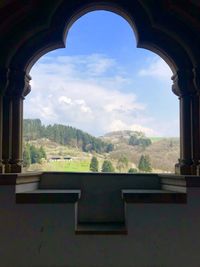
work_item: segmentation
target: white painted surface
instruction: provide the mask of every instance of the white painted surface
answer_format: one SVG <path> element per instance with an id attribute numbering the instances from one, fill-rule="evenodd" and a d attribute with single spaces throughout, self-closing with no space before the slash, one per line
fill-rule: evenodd
<path id="1" fill-rule="evenodd" d="M 90 235 L 82 236 L 74 234 L 74 205 L 70 204 L 15 204 L 14 191 L 14 186 L 1 186 L 0 191 L 0 267 L 48 267 L 123 267 L 198 267 L 200 260 L 200 214 L 199 210 L 200 204 L 200 189 L 194 188 L 188 190 L 188 204 L 129 204 L 127 208 L 128 230 L 129 232 L 127 236 L 95 236 Z"/>

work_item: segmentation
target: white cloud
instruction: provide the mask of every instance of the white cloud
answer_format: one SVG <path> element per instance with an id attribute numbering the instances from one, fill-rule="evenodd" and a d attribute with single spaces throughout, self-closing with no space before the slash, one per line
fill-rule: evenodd
<path id="1" fill-rule="evenodd" d="M 138 124 L 133 124 L 131 125 L 127 124 L 120 120 L 115 120 L 110 124 L 109 129 L 111 132 L 114 131 L 125 130 L 140 131 L 144 133 L 148 136 L 158 136 L 159 134 L 158 132 L 150 128 L 142 126 Z"/>
<path id="2" fill-rule="evenodd" d="M 85 105 L 85 100 L 82 99 L 78 99 L 74 101 L 76 104 L 81 105 Z"/>
<path id="3" fill-rule="evenodd" d="M 132 126 L 131 124 L 130 130 L 139 131 L 143 132 L 148 136 L 158 136 L 159 134 L 159 132 L 154 130 L 150 128 L 135 124 L 133 124 Z"/>
<path id="4" fill-rule="evenodd" d="M 149 115 L 145 104 L 138 101 L 136 94 L 120 89 L 125 89 L 129 81 L 123 73 L 115 60 L 105 56 L 95 54 L 88 56 L 64 56 L 44 58 L 36 64 L 30 73 L 33 79 L 32 86 L 32 91 L 27 98 L 25 102 L 25 118 L 41 118 L 42 122 L 46 124 L 60 123 L 73 126 L 98 136 L 110 131 L 127 129 L 143 131 L 148 135 L 160 135 L 161 133 L 156 131 L 157 124 L 153 118 Z M 156 73 L 155 68 L 151 67 L 151 73 Z M 148 75 L 144 71 L 139 75 Z"/>
<path id="5" fill-rule="evenodd" d="M 162 58 L 157 58 L 152 59 L 150 63 L 147 67 L 142 69 L 138 72 L 139 76 L 147 76 L 162 80 L 166 81 L 170 81 L 171 78 L 173 74 L 171 70 L 164 60 L 160 59 Z"/>
<path id="6" fill-rule="evenodd" d="M 94 55 L 89 56 L 86 63 L 86 67 L 88 71 L 89 71 L 91 76 L 97 76 L 103 74 L 113 66 L 115 65 L 115 61 L 113 59 L 107 58 L 104 56 L 96 54 L 92 54 Z"/>
<path id="7" fill-rule="evenodd" d="M 68 105 L 72 104 L 72 100 L 71 99 L 66 97 L 67 96 L 61 96 L 60 98 L 59 96 L 58 102 L 62 104 L 63 103 L 67 104 Z"/>

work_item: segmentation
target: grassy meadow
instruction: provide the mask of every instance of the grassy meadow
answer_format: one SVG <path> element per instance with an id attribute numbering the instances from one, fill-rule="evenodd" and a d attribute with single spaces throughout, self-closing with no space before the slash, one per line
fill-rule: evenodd
<path id="1" fill-rule="evenodd" d="M 74 159 L 70 161 L 47 161 L 43 160 L 41 164 L 32 164 L 28 169 L 24 169 L 24 171 L 50 171 L 73 172 L 90 172 L 90 167 L 91 157 L 87 157 L 89 158 L 81 159 Z M 102 158 L 98 158 L 99 164 L 99 171 L 101 171 L 101 167 L 103 163 L 103 159 Z"/>
<path id="2" fill-rule="evenodd" d="M 177 161 L 179 154 L 179 138 L 167 138 L 155 137 L 151 138 L 152 143 L 149 147 L 144 148 L 140 146 L 132 146 L 128 144 L 126 139 L 116 135 L 114 137 L 110 136 L 110 140 L 114 143 L 115 140 L 115 149 L 108 153 L 102 153 L 102 154 L 86 152 L 81 151 L 80 148 L 61 145 L 57 143 L 44 138 L 31 141 L 28 143 L 34 145 L 37 147 L 43 146 L 47 156 L 47 160 L 42 160 L 41 164 L 35 163 L 36 164 L 31 164 L 29 168 L 24 168 L 24 171 L 50 171 L 73 172 L 89 172 L 91 159 L 93 155 L 97 157 L 99 164 L 99 171 L 101 171 L 103 162 L 105 159 L 111 161 L 116 172 L 128 172 L 129 168 L 137 168 L 138 166 L 141 155 L 149 155 L 150 157 L 152 172 L 156 172 L 160 173 L 167 172 L 174 172 L 174 162 L 178 162 Z M 124 169 L 119 170 L 118 165 L 118 161 L 121 156 L 125 156 L 128 160 L 128 165 Z M 52 161 L 51 159 L 55 157 L 61 158 L 62 160 Z M 70 157 L 72 160 L 63 160 L 64 157 Z"/>
<path id="3" fill-rule="evenodd" d="M 41 164 L 33 164 L 29 167 L 28 171 L 54 171 L 73 172 L 88 172 L 89 170 L 90 160 L 88 159 L 89 160 L 71 161 L 56 161 L 44 162 Z"/>

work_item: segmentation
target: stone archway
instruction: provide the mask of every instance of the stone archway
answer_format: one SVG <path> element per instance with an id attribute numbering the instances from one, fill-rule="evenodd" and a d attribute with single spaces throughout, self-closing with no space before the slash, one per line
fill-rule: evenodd
<path id="1" fill-rule="evenodd" d="M 16 17 L 10 16 L 8 22 L 10 26 L 13 21 L 17 20 L 16 27 L 21 28 L 15 36 L 16 41 L 7 48 L 4 42 L 1 47 L 6 52 L 1 63 L 1 108 L 3 116 L 1 118 L 3 129 L 0 135 L 3 149 L 2 156 L 2 162 L 6 172 L 21 172 L 22 152 L 22 120 L 23 100 L 30 90 L 29 82 L 30 78 L 29 73 L 31 68 L 40 56 L 54 49 L 65 46 L 65 38 L 68 30 L 72 23 L 79 17 L 89 11 L 100 9 L 112 11 L 121 15 L 128 21 L 135 31 L 137 40 L 137 46 L 148 49 L 158 54 L 166 61 L 173 71 L 173 85 L 172 90 L 180 98 L 180 159 L 176 166 L 175 170 L 177 174 L 197 174 L 200 160 L 199 143 L 200 132 L 199 128 L 199 97 L 198 93 L 199 83 L 199 72 L 197 67 L 198 63 L 194 53 L 199 53 L 195 44 L 193 48 L 188 36 L 192 36 L 189 30 L 189 26 L 180 24 L 176 19 L 172 12 L 167 15 L 168 9 L 173 11 L 173 4 L 170 0 L 166 3 L 160 3 L 153 7 L 146 1 L 134 1 L 134 3 L 125 3 L 121 0 L 101 2 L 97 1 L 82 1 L 81 5 L 78 1 L 59 1 L 56 3 L 45 5 L 39 1 L 34 5 L 30 5 L 20 6 Z M 35 25 L 28 16 L 29 12 L 34 17 L 38 19 Z M 4 34 L 14 34 L 14 26 L 12 31 L 7 33 L 5 27 Z M 167 17 L 164 20 L 162 16 Z"/>

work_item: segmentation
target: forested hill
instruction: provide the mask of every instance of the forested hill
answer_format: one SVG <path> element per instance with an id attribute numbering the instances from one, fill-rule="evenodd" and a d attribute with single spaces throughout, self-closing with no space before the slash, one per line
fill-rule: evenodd
<path id="1" fill-rule="evenodd" d="M 72 127 L 59 124 L 50 125 L 46 126 L 42 124 L 40 119 L 24 119 L 24 125 L 23 136 L 25 141 L 36 140 L 36 139 L 45 138 L 63 145 L 69 145 L 69 146 L 81 148 L 84 152 L 88 152 L 95 151 L 98 153 L 109 152 L 113 150 L 113 144 L 105 142 L 100 139 L 93 136 L 78 129 Z"/>

